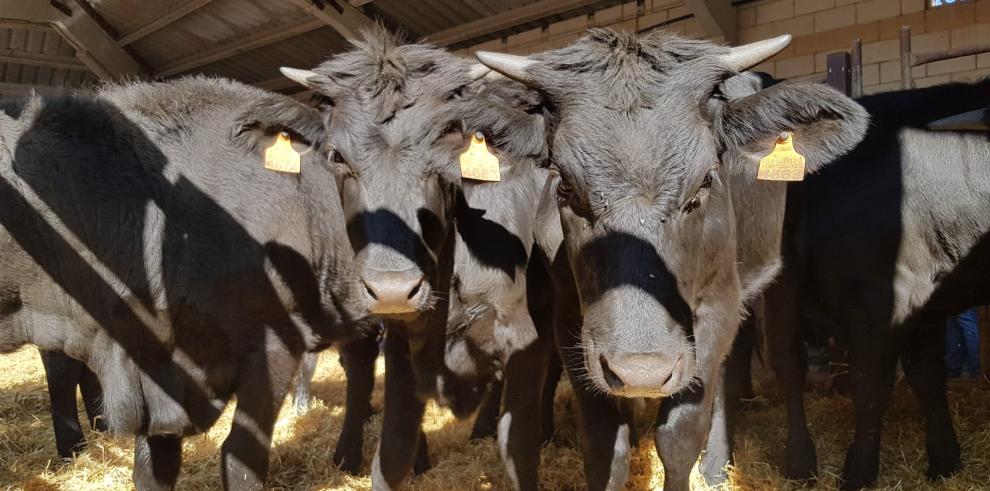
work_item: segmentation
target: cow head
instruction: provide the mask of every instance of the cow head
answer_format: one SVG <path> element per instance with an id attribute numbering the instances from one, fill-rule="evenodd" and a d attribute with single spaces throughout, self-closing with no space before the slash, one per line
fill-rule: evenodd
<path id="1" fill-rule="evenodd" d="M 544 92 L 552 108 L 551 164 L 566 249 L 579 293 L 584 322 L 581 335 L 582 359 L 589 383 L 601 391 L 622 396 L 662 396 L 680 392 L 698 376 L 697 359 L 710 359 L 708 351 L 715 337 L 733 338 L 741 310 L 732 198 L 728 184 L 728 175 L 754 175 L 758 159 L 768 153 L 781 133 L 790 131 L 811 172 L 849 148 L 863 136 L 866 113 L 848 98 L 822 85 L 807 83 L 782 84 L 735 99 L 723 93 L 723 81 L 781 51 L 789 41 L 789 35 L 732 49 L 657 31 L 642 37 L 596 29 L 574 44 L 530 59 L 495 53 L 477 53 L 484 65 Z M 751 166 L 753 172 L 740 172 L 741 166 Z"/>
<path id="2" fill-rule="evenodd" d="M 439 277 L 440 260 L 451 233 L 451 222 L 460 177 L 456 163 L 456 151 L 466 140 L 460 125 L 450 118 L 450 106 L 467 91 L 474 80 L 488 71 L 471 71 L 479 66 L 455 57 L 443 50 L 423 45 L 404 45 L 383 29 L 368 33 L 349 52 L 335 56 L 312 71 L 283 69 L 283 73 L 329 99 L 332 116 L 328 126 L 331 165 L 335 168 L 339 190 L 369 312 L 378 316 L 407 319 L 432 309 L 446 288 Z"/>

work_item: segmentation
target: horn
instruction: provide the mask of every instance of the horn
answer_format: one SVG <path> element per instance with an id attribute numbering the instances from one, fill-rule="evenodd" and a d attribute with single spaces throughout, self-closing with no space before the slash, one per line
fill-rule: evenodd
<path id="1" fill-rule="evenodd" d="M 491 73 L 491 69 L 484 65 L 480 63 L 476 63 L 470 68 L 468 76 L 472 80 L 477 80 L 485 77 Z"/>
<path id="2" fill-rule="evenodd" d="M 297 83 L 307 88 L 312 88 L 313 83 L 308 80 L 319 76 L 316 73 L 308 70 L 304 70 L 287 67 L 280 67 L 280 71 L 284 76 Z"/>
<path id="3" fill-rule="evenodd" d="M 735 71 L 740 72 L 750 68 L 760 63 L 781 51 L 791 42 L 792 36 L 787 34 L 748 44 L 741 46 L 730 48 L 730 52 L 719 57 L 720 61 L 726 66 Z"/>
<path id="4" fill-rule="evenodd" d="M 536 62 L 525 57 L 521 56 L 499 53 L 480 51 L 476 53 L 477 59 L 483 64 L 492 69 L 510 78 L 528 85 L 534 85 L 535 81 L 526 71 L 527 68 L 535 64 Z"/>
<path id="5" fill-rule="evenodd" d="M 990 130 L 987 124 L 987 109 L 979 109 L 943 118 L 932 122 L 927 125 L 929 130 L 952 131 L 986 131 Z"/>

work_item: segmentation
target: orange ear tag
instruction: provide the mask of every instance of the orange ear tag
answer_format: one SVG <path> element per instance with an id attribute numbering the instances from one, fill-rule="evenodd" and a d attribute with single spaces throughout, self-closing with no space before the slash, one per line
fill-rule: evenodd
<path id="1" fill-rule="evenodd" d="M 280 132 L 275 142 L 265 150 L 265 168 L 279 172 L 294 173 L 300 173 L 301 167 L 301 155 L 292 147 L 290 138 L 287 132 Z"/>
<path id="2" fill-rule="evenodd" d="M 465 152 L 460 155 L 460 160 L 461 174 L 462 178 L 496 182 L 500 181 L 500 168 L 498 158 L 489 151 L 483 134 L 479 132 L 473 136 L 469 147 Z"/>
<path id="3" fill-rule="evenodd" d="M 761 159 L 758 170 L 757 179 L 775 181 L 803 181 L 805 174 L 805 157 L 794 150 L 792 135 L 786 132 L 782 138 L 777 140 L 775 147 L 771 153 Z"/>

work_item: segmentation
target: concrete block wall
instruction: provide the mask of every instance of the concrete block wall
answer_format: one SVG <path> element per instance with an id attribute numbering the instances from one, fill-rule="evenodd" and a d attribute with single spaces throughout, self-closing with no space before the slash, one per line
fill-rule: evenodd
<path id="1" fill-rule="evenodd" d="M 900 29 L 903 24 L 912 26 L 912 52 L 921 53 L 990 43 L 990 0 L 977 0 L 936 8 L 928 8 L 928 0 L 762 0 L 740 6 L 738 14 L 740 43 L 750 42 L 785 33 L 793 34 L 794 40 L 786 50 L 757 68 L 780 78 L 811 76 L 824 76 L 826 55 L 833 52 L 850 50 L 853 40 L 858 37 L 863 40 L 863 68 L 864 90 L 867 94 L 900 89 Z M 916 86 L 923 87 L 954 81 L 973 81 L 990 76 L 990 53 L 942 61 L 914 68 L 913 74 Z"/>
<path id="2" fill-rule="evenodd" d="M 781 78 L 806 77 L 825 77 L 827 54 L 839 51 L 850 51 L 853 40 L 858 37 L 863 40 L 863 68 L 864 90 L 867 94 L 900 89 L 899 38 L 901 25 L 912 26 L 912 51 L 918 53 L 990 43 L 990 0 L 977 0 L 936 8 L 928 8 L 928 0 L 760 0 L 739 6 L 737 14 L 739 43 L 746 43 L 788 33 L 795 37 L 788 49 L 755 68 Z M 691 15 L 691 11 L 682 1 L 662 0 L 646 0 L 642 2 L 631 1 L 584 16 L 580 16 L 490 41 L 459 51 L 464 56 L 472 56 L 475 51 L 481 50 L 528 54 L 566 46 L 580 37 L 588 27 L 603 26 L 618 30 L 642 32 L 658 27 L 692 37 L 706 37 L 696 19 L 670 21 Z M 990 76 L 990 53 L 937 62 L 914 68 L 915 86 L 922 87 L 953 81 L 973 81 Z"/>

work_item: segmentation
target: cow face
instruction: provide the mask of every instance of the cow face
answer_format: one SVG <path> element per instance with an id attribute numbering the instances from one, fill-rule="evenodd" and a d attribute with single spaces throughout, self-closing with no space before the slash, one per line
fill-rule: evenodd
<path id="1" fill-rule="evenodd" d="M 461 126 L 450 118 L 449 109 L 473 81 L 472 65 L 441 50 L 419 45 L 402 45 L 386 32 L 371 33 L 351 51 L 331 59 L 312 72 L 283 70 L 286 74 L 330 99 L 332 107 L 327 139 L 352 242 L 369 312 L 378 316 L 408 319 L 433 308 L 439 296 L 446 293 L 438 271 L 442 254 L 449 254 L 452 212 L 460 179 L 456 164 L 457 151 L 466 141 Z"/>
<path id="2" fill-rule="evenodd" d="M 477 57 L 489 67 L 540 90 L 552 100 L 554 134 L 550 137 L 551 164 L 566 249 L 578 289 L 584 318 L 581 341 L 586 378 L 596 389 L 619 396 L 665 396 L 681 391 L 696 379 L 698 359 L 707 362 L 716 337 L 733 337 L 741 309 L 732 201 L 727 176 L 740 174 L 731 166 L 752 165 L 770 150 L 781 133 L 791 131 L 811 170 L 851 147 L 860 138 L 865 127 L 865 113 L 849 99 L 823 86 L 808 84 L 783 85 L 735 99 L 723 93 L 722 81 L 776 53 L 788 43 L 789 36 L 731 49 L 658 32 L 644 37 L 596 29 L 575 44 L 531 59 L 481 52 Z"/>

